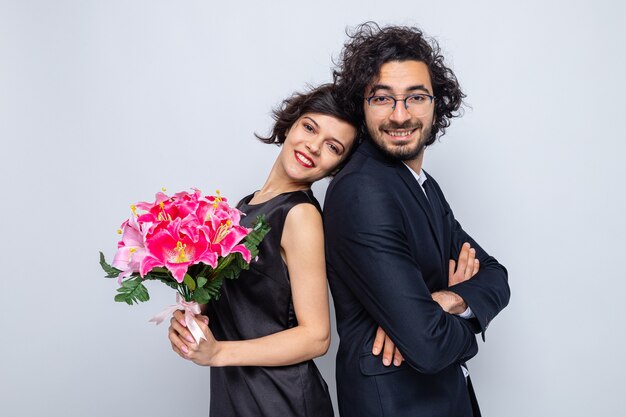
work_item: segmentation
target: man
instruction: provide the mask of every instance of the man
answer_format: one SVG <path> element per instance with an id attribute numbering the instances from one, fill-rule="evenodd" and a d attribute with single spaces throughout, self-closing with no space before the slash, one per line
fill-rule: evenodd
<path id="1" fill-rule="evenodd" d="M 324 210 L 328 276 L 334 301 L 340 343 L 336 371 L 340 415 L 346 417 L 389 416 L 394 417 L 439 416 L 460 417 L 480 415 L 465 363 L 477 353 L 476 333 L 484 333 L 489 323 L 508 303 L 510 295 L 505 268 L 489 255 L 461 228 L 435 180 L 421 169 L 425 148 L 444 132 L 460 107 L 464 96 L 452 71 L 445 66 L 436 43 L 425 38 L 420 29 L 404 27 L 379 27 L 371 22 L 358 27 L 344 47 L 339 67 L 335 72 L 335 84 L 364 122 L 362 127 L 363 143 L 328 188 Z M 389 366 L 371 352 L 379 325 L 404 358 L 399 366 Z M 448 262 L 461 254 L 465 263 L 470 245 L 480 263 L 479 271 L 469 279 L 453 279 Z"/>

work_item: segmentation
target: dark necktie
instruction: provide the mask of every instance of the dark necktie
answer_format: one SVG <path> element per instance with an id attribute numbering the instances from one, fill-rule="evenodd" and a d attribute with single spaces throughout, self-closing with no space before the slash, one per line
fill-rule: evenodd
<path id="1" fill-rule="evenodd" d="M 434 199 L 433 201 L 435 191 L 432 188 L 432 182 L 427 178 L 422 184 L 422 186 L 425 192 L 427 199 L 432 210 L 436 213 L 435 208 Z"/>
<path id="2" fill-rule="evenodd" d="M 433 215 L 434 228 L 438 237 L 439 244 L 441 244 L 443 237 L 444 230 L 442 216 L 442 212 L 441 203 L 439 199 L 436 191 L 434 187 L 433 181 L 427 178 L 422 185 L 428 200 L 431 211 Z M 440 245 L 441 250 L 443 248 Z"/>

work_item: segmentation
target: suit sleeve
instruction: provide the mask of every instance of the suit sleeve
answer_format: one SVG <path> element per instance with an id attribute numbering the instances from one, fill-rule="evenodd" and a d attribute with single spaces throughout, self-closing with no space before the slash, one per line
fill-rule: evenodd
<path id="1" fill-rule="evenodd" d="M 458 317 L 444 312 L 438 304 L 434 302 L 422 276 L 419 265 L 415 262 L 408 246 L 399 205 L 384 181 L 351 173 L 332 186 L 326 198 L 327 205 L 324 210 L 326 236 L 329 246 L 327 253 L 328 261 L 374 321 L 380 325 L 400 350 L 408 364 L 422 373 L 436 373 L 453 364 L 462 362 L 477 354 L 476 340 L 470 324 Z"/>
<path id="2" fill-rule="evenodd" d="M 474 314 L 479 326 L 479 331 L 484 333 L 492 319 L 508 304 L 510 297 L 507 270 L 493 257 L 488 255 L 486 251 L 468 234 L 464 231 L 460 224 L 454 217 L 451 209 L 437 185 L 438 194 L 444 203 L 445 208 L 449 213 L 452 224 L 451 254 L 456 260 L 464 242 L 469 242 L 476 251 L 476 256 L 480 263 L 480 270 L 473 278 L 448 288 L 463 298 Z"/>

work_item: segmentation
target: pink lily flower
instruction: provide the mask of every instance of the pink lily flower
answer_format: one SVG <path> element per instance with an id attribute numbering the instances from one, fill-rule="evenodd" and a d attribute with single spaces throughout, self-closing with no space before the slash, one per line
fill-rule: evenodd
<path id="1" fill-rule="evenodd" d="M 144 244 L 144 237 L 139 224 L 134 216 L 133 216 L 121 225 L 122 233 L 122 240 L 118 242 L 118 249 L 111 265 L 121 271 L 118 277 L 118 283 L 135 272 L 139 272 L 141 263 L 147 254 Z"/>
<path id="2" fill-rule="evenodd" d="M 215 252 L 220 256 L 224 257 L 233 252 L 241 253 L 245 260 L 249 263 L 251 255 L 248 249 L 243 245 L 238 245 L 249 232 L 249 229 L 239 225 L 241 216 L 241 212 L 237 209 L 229 207 L 226 203 L 226 199 L 219 197 L 209 197 L 199 204 L 197 214 L 198 220 L 204 222 L 202 229 L 210 243 L 210 250 Z"/>
<path id="3" fill-rule="evenodd" d="M 198 233 L 196 239 L 188 234 L 181 228 L 182 222 L 180 219 L 175 219 L 165 228 L 159 230 L 153 235 L 146 239 L 146 246 L 149 252 L 144 258 L 140 268 L 140 275 L 143 277 L 151 270 L 156 267 L 166 267 L 172 274 L 177 282 L 181 283 L 190 265 L 201 263 L 207 264 L 214 268 L 217 266 L 217 254 L 209 250 L 209 243 L 203 233 Z"/>
<path id="4" fill-rule="evenodd" d="M 251 255 L 249 250 L 242 244 L 238 244 L 249 234 L 249 229 L 241 226 L 231 224 L 230 219 L 218 227 L 218 229 L 213 232 L 210 241 L 210 250 L 215 252 L 224 257 L 232 253 L 240 253 L 246 262 L 250 263 L 251 259 Z"/>

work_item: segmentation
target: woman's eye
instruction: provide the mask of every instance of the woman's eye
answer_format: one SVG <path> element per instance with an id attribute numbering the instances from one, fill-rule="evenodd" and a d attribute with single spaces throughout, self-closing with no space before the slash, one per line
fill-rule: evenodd
<path id="1" fill-rule="evenodd" d="M 314 132 L 314 128 L 310 125 L 305 123 L 303 126 L 305 127 L 303 128 L 309 132 Z"/>
<path id="2" fill-rule="evenodd" d="M 336 154 L 340 154 L 341 151 L 340 151 L 339 147 L 332 143 L 328 143 L 328 146 L 332 152 Z"/>

